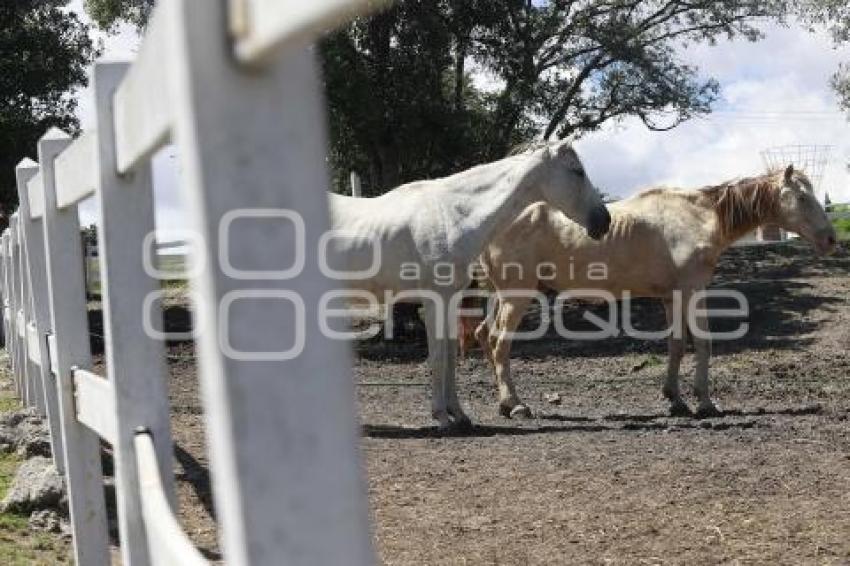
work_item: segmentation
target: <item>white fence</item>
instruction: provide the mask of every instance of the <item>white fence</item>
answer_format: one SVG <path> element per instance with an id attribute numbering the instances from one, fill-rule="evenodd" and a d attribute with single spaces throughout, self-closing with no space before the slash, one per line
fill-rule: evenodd
<path id="1" fill-rule="evenodd" d="M 344 344 L 324 338 L 310 308 L 331 285 L 310 262 L 290 279 L 268 278 L 270 272 L 293 263 L 298 253 L 285 225 L 264 225 L 265 241 L 258 241 L 243 230 L 218 236 L 223 219 L 252 219 L 271 209 L 297 211 L 305 220 L 304 244 L 315 246 L 327 224 L 324 110 L 312 41 L 321 31 L 378 3 L 365 0 L 314 0 L 310 2 L 169 0 L 157 6 L 137 59 L 133 64 L 97 64 L 93 75 L 98 127 L 74 140 L 53 129 L 38 142 L 38 163 L 24 159 L 16 169 L 20 207 L 2 237 L 3 330 L 21 400 L 48 417 L 56 466 L 67 476 L 76 564 L 92 566 L 110 564 L 99 442 L 113 445 L 122 564 L 204 564 L 176 521 L 164 345 L 143 329 L 143 310 L 161 286 L 145 269 L 142 250 L 145 237 L 155 228 L 149 156 L 167 142 L 176 144 L 182 165 L 181 191 L 185 191 L 190 229 L 201 237 L 191 254 L 207 268 L 192 276 L 199 370 L 216 510 L 224 559 L 228 564 L 359 565 L 373 562 L 367 504 L 360 462 L 349 355 Z M 77 203 L 93 195 L 99 203 L 98 240 L 106 354 L 106 376 L 92 374 Z M 219 343 L 237 335 L 239 344 L 268 343 L 269 335 L 288 345 L 300 329 L 306 347 L 297 358 L 253 361 L 223 351 Z M 267 301 L 297 293 L 307 307 L 304 329 L 255 316 Z M 251 272 L 222 266 L 224 250 Z"/>

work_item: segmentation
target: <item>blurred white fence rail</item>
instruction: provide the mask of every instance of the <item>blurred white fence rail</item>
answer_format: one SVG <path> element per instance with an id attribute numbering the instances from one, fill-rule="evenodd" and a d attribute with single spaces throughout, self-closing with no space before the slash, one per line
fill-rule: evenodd
<path id="1" fill-rule="evenodd" d="M 111 563 L 100 455 L 101 441 L 113 446 L 122 563 L 129 566 L 156 564 L 200 564 L 206 561 L 179 526 L 175 498 L 164 345 L 145 331 L 143 310 L 160 291 L 160 283 L 145 268 L 143 245 L 155 227 L 150 157 L 168 141 L 178 148 L 190 230 L 202 244 L 191 246 L 192 260 L 207 268 L 191 275 L 201 390 L 221 547 L 226 564 L 362 565 L 374 562 L 360 455 L 347 347 L 322 335 L 316 311 L 320 295 L 332 287 L 313 264 L 287 279 L 267 277 L 300 257 L 285 217 L 295 211 L 303 220 L 302 244 L 312 249 L 327 226 L 324 112 L 317 66 L 310 44 L 321 31 L 380 3 L 361 0 L 317 0 L 307 3 L 260 0 L 168 0 L 156 8 L 137 60 L 131 64 L 97 64 L 93 73 L 97 127 L 74 140 L 55 128 L 38 141 L 37 162 L 26 159 L 16 168 L 20 207 L 0 239 L 3 334 L 19 396 L 49 420 L 55 464 L 67 477 L 76 564 L 89 566 Z M 92 371 L 78 203 L 93 195 L 100 207 L 97 227 L 105 342 L 105 376 Z M 303 329 L 290 320 L 262 316 L 269 303 L 299 297 L 305 309 Z M 303 351 L 291 359 L 261 351 L 271 336 L 281 344 L 304 343 Z M 267 218 L 279 219 L 272 227 L 264 220 L 261 242 L 245 226 Z"/>

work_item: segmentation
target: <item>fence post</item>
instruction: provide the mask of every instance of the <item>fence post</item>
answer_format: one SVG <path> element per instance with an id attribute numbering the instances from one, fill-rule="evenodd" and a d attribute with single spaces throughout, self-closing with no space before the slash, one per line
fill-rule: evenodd
<path id="1" fill-rule="evenodd" d="M 98 566 L 110 564 L 99 437 L 76 420 L 72 367 L 91 368 L 91 358 L 87 314 L 87 305 L 82 274 L 80 229 L 77 207 L 73 206 L 61 210 L 57 208 L 54 168 L 54 159 L 71 141 L 68 135 L 58 129 L 52 129 L 38 142 L 38 160 L 41 165 L 44 196 L 43 222 L 51 319 L 51 327 L 56 339 L 56 365 L 59 388 L 59 407 L 65 454 L 65 462 L 76 565 Z"/>
<path id="2" fill-rule="evenodd" d="M 51 451 L 57 471 L 64 473 L 64 457 L 60 424 L 57 383 L 51 370 L 47 337 L 50 326 L 50 314 L 48 308 L 46 270 L 44 251 L 44 237 L 41 219 L 33 219 L 30 215 L 28 181 L 38 173 L 38 165 L 30 159 L 23 159 L 16 168 L 16 176 L 19 200 L 19 209 L 24 245 L 24 254 L 27 260 L 29 278 L 32 313 L 32 319 L 39 342 L 39 362 L 32 368 L 35 374 L 34 378 L 41 386 L 51 439 Z M 43 190 L 40 186 L 34 190 Z"/>
<path id="3" fill-rule="evenodd" d="M 0 288 L 0 316 L 2 316 L 2 329 L 3 334 L 2 339 L 4 349 L 9 353 L 8 344 L 8 328 L 6 316 L 6 312 L 8 297 L 8 285 L 7 276 L 8 272 L 7 259 L 6 234 L 5 228 L 0 234 L 0 284 L 3 288 Z"/>
<path id="4" fill-rule="evenodd" d="M 5 279 L 6 283 L 5 296 L 8 319 L 6 323 L 7 340 L 6 344 L 6 348 L 9 355 L 9 367 L 11 371 L 13 384 L 17 394 L 17 379 L 15 374 L 16 352 L 16 332 L 13 317 L 15 316 L 13 287 L 14 283 L 13 253 L 12 232 L 12 217 L 10 214 L 8 227 L 4 231 L 4 251 L 6 255 L 6 270 Z M 23 400 L 19 395 L 18 400 Z"/>
<path id="5" fill-rule="evenodd" d="M 3 230 L 2 237 L 4 271 L 3 278 L 4 334 L 4 345 L 9 356 L 9 362 L 10 370 L 12 365 L 13 347 L 11 328 L 11 298 L 10 294 L 11 282 L 11 258 L 10 231 L 8 227 Z"/>
<path id="6" fill-rule="evenodd" d="M 18 356 L 19 372 L 25 395 L 25 403 L 28 408 L 37 408 L 34 389 L 29 366 L 28 344 L 26 332 L 27 320 L 26 316 L 28 297 L 26 290 L 26 284 L 27 272 L 24 253 L 24 245 L 21 227 L 22 221 L 19 211 L 15 219 L 16 249 L 16 270 L 17 276 L 16 283 L 19 317 L 17 318 L 19 345 Z"/>
<path id="7" fill-rule="evenodd" d="M 9 230 L 7 226 L 0 237 L 0 245 L 2 245 L 3 263 L 3 284 L 2 295 L 4 342 L 4 346 L 9 358 L 9 366 L 11 370 L 11 364 L 13 349 L 13 344 L 11 340 L 12 335 L 10 330 L 11 324 L 10 315 L 11 311 L 10 304 L 10 273 L 11 269 L 10 262 L 10 257 Z"/>
<path id="8" fill-rule="evenodd" d="M 22 367 L 25 371 L 30 404 L 35 410 L 37 415 L 42 417 L 46 416 L 45 393 L 42 386 L 41 373 L 40 369 L 30 358 L 36 354 L 31 352 L 30 333 L 30 325 L 34 317 L 34 299 L 32 295 L 31 276 L 31 269 L 27 246 L 27 234 L 25 228 L 29 220 L 30 222 L 28 207 L 24 210 L 19 203 L 18 229 L 20 246 L 21 300 L 23 323 L 23 334 L 24 354 Z"/>
<path id="9" fill-rule="evenodd" d="M 350 175 L 351 195 L 358 198 L 362 197 L 362 184 L 361 179 L 359 175 L 356 171 L 351 171 Z"/>
<path id="10" fill-rule="evenodd" d="M 129 174 L 119 176 L 117 172 L 112 97 L 129 65 L 117 64 L 96 64 L 94 72 L 94 86 L 98 129 L 99 185 L 96 197 L 99 203 L 98 240 L 108 379 L 112 382 L 115 399 L 117 437 L 115 442 L 116 478 L 118 482 L 118 503 L 123 565 L 146 564 L 150 562 L 144 523 L 142 518 L 138 474 L 133 437 L 140 426 L 151 432 L 166 496 L 174 506 L 173 477 L 173 453 L 163 344 L 145 331 L 142 321 L 146 299 L 161 292 L 160 283 L 145 270 L 143 244 L 145 237 L 155 229 L 151 167 L 148 159 Z"/>
<path id="11" fill-rule="evenodd" d="M 6 325 L 5 312 L 7 292 L 7 283 L 6 276 L 7 272 L 5 238 L 5 229 L 0 232 L 0 317 L 4 317 L 0 321 L 0 330 L 3 334 L 0 337 L 4 348 L 7 348 L 7 341 L 8 335 Z"/>
<path id="12" fill-rule="evenodd" d="M 331 284 L 320 272 L 314 254 L 321 234 L 328 226 L 323 99 L 313 52 L 305 47 L 279 55 L 263 69 L 244 69 L 235 63 L 229 40 L 213 31 L 226 29 L 226 4 L 199 0 L 180 0 L 167 3 L 178 17 L 171 73 L 176 119 L 173 137 L 182 159 L 190 225 L 205 244 L 199 253 L 207 268 L 191 281 L 198 298 L 200 379 L 207 421 L 214 490 L 225 561 L 233 566 L 279 564 L 299 565 L 338 564 L 357 566 L 374 563 L 360 454 L 348 345 L 326 338 L 320 330 L 316 307 Z M 282 351 L 297 349 L 300 342 L 305 348 L 288 360 Z M 276 277 L 274 270 L 297 272 Z M 288 215 L 297 211 L 299 220 Z"/>
<path id="13" fill-rule="evenodd" d="M 24 407 L 29 407 L 28 395 L 22 363 L 23 343 L 20 337 L 19 320 L 18 313 L 21 308 L 20 295 L 20 253 L 18 223 L 18 215 L 16 211 L 10 218 L 10 238 L 12 275 L 11 280 L 11 318 L 13 350 L 12 365 L 17 393 Z"/>

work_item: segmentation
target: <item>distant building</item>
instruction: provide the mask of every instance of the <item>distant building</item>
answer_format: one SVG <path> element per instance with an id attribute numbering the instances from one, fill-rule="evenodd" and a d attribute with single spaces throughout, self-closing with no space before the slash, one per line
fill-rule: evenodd
<path id="1" fill-rule="evenodd" d="M 757 239 L 764 242 L 771 241 L 782 241 L 788 238 L 785 231 L 778 226 L 773 224 L 761 226 L 757 231 Z"/>
<path id="2" fill-rule="evenodd" d="M 825 193 L 824 202 L 824 207 L 826 212 L 831 212 L 832 203 L 828 193 Z"/>
<path id="3" fill-rule="evenodd" d="M 775 225 L 767 225 L 758 228 L 740 238 L 735 245 L 740 246 L 763 242 L 776 242 L 788 240 L 791 234 Z"/>

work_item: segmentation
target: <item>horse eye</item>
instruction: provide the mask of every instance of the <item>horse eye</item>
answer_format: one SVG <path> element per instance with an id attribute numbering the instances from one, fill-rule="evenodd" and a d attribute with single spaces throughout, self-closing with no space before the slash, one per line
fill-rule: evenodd
<path id="1" fill-rule="evenodd" d="M 580 177 L 583 178 L 585 177 L 585 171 L 582 169 L 574 169 L 573 172 Z"/>

